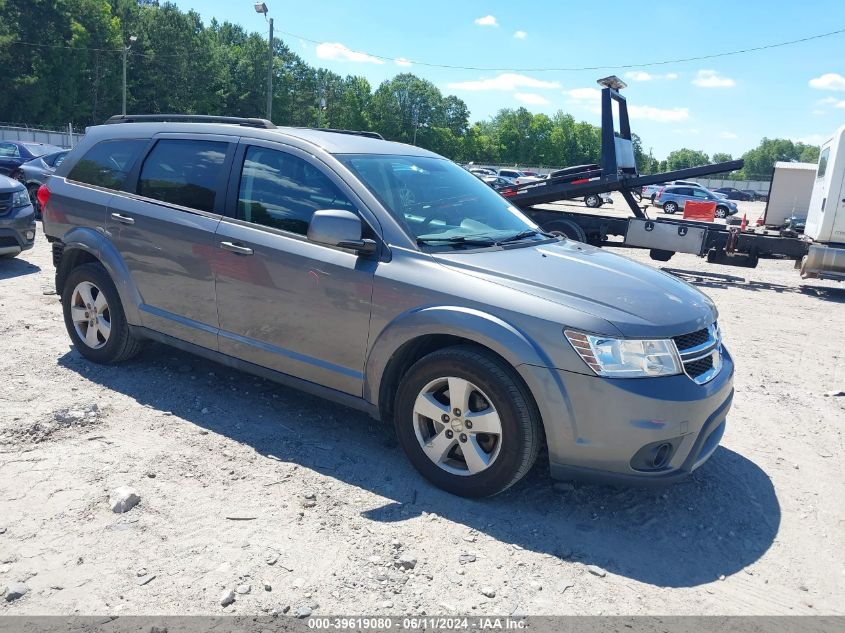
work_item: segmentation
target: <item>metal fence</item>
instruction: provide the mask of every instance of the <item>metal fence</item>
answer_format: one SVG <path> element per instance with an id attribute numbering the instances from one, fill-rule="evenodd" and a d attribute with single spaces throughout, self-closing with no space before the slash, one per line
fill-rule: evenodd
<path id="1" fill-rule="evenodd" d="M 84 134 L 74 132 L 70 124 L 63 130 L 58 130 L 46 129 L 19 124 L 0 124 L 0 140 L 11 140 L 29 142 L 44 143 L 66 148 L 70 148 L 74 146 Z"/>

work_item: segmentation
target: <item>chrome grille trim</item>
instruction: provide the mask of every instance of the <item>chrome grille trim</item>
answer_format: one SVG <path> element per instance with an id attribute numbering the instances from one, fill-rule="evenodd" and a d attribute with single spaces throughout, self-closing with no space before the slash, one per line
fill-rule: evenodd
<path id="1" fill-rule="evenodd" d="M 720 333 L 717 323 L 713 322 L 707 329 L 707 340 L 699 345 L 683 349 L 677 349 L 678 339 L 684 340 L 692 335 L 684 335 L 673 338 L 686 375 L 697 384 L 705 384 L 715 378 L 721 370 L 723 365 Z M 694 373 L 698 363 L 708 357 L 712 358 L 711 367 L 699 374 Z"/>

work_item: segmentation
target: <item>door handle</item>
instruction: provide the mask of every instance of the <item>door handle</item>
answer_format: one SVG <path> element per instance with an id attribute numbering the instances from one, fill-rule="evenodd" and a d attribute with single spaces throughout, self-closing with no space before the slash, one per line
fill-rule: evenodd
<path id="1" fill-rule="evenodd" d="M 129 225 L 133 225 L 135 222 L 134 218 L 116 213 L 111 213 L 111 218 L 121 223 Z"/>
<path id="2" fill-rule="evenodd" d="M 241 255 L 253 255 L 253 249 L 248 247 L 231 242 L 224 241 L 220 243 L 221 248 L 228 251 Z"/>

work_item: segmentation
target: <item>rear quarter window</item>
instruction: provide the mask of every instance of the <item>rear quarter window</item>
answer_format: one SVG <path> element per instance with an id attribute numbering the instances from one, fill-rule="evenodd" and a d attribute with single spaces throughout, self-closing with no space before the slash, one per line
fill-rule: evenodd
<path id="1" fill-rule="evenodd" d="M 115 190 L 121 189 L 128 175 L 141 153 L 148 143 L 146 139 L 121 139 L 104 141 L 93 146 L 72 168 L 67 176 L 68 180 Z"/>

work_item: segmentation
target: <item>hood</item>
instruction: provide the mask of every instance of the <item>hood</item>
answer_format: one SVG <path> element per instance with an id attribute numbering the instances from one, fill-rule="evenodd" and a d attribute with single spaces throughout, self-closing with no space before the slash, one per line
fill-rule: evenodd
<path id="1" fill-rule="evenodd" d="M 6 176 L 0 175 L 0 192 L 4 192 L 4 193 L 18 190 L 24 187 L 18 180 Z"/>
<path id="2" fill-rule="evenodd" d="M 567 240 L 530 247 L 433 254 L 435 260 L 452 270 L 535 296 L 607 321 L 627 337 L 668 337 L 695 331 L 711 324 L 716 318 L 716 308 L 707 296 L 689 284 L 663 272 L 602 249 Z"/>

